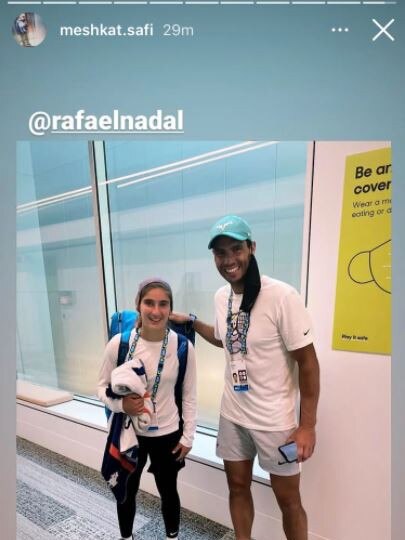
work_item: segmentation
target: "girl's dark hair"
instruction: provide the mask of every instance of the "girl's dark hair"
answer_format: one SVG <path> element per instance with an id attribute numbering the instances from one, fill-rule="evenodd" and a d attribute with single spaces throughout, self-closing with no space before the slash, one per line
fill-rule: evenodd
<path id="1" fill-rule="evenodd" d="M 245 312 L 250 313 L 250 312 L 254 305 L 261 288 L 261 278 L 256 258 L 252 253 L 250 260 L 246 273 L 244 277 L 244 289 L 243 296 L 241 304 L 240 309 Z M 250 240 L 246 240 L 248 247 L 251 247 L 252 243 Z"/>

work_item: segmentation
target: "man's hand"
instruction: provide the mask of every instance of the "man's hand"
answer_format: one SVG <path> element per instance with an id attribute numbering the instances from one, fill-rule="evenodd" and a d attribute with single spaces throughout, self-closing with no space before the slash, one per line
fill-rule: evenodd
<path id="1" fill-rule="evenodd" d="M 205 339 L 207 341 L 216 347 L 223 348 L 222 341 L 215 338 L 214 327 L 196 318 L 193 325 L 195 332 Z M 191 320 L 190 316 L 184 313 L 176 312 L 172 312 L 169 317 L 169 321 L 170 320 L 177 324 L 185 324 Z"/>
<path id="2" fill-rule="evenodd" d="M 142 414 L 144 407 L 144 399 L 137 394 L 130 394 L 130 395 L 123 397 L 122 405 L 125 413 L 131 416 L 136 416 Z"/>
<path id="3" fill-rule="evenodd" d="M 297 362 L 299 371 L 300 407 L 300 413 L 299 426 L 296 431 L 292 434 L 292 439 L 297 443 L 298 457 L 298 461 L 304 461 L 311 457 L 313 453 L 316 441 L 316 435 L 315 430 L 317 406 L 319 397 L 320 378 L 319 373 L 319 365 L 313 343 L 306 346 L 290 352 L 291 357 Z"/>
<path id="4" fill-rule="evenodd" d="M 190 451 L 192 447 L 187 447 L 183 445 L 179 442 L 176 446 L 172 451 L 172 454 L 178 454 L 176 458 L 176 461 L 183 461 L 186 456 Z"/>
<path id="5" fill-rule="evenodd" d="M 310 458 L 313 454 L 316 442 L 316 435 L 315 428 L 306 427 L 300 426 L 293 432 L 288 441 L 292 440 L 296 442 L 297 446 L 297 450 L 298 462 L 303 462 Z"/>

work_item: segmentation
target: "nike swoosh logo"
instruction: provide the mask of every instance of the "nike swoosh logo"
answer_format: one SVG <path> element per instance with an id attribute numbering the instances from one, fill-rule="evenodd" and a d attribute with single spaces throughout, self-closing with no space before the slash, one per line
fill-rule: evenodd
<path id="1" fill-rule="evenodd" d="M 304 336 L 305 336 L 309 333 L 310 329 L 308 329 L 305 333 L 304 331 Z"/>

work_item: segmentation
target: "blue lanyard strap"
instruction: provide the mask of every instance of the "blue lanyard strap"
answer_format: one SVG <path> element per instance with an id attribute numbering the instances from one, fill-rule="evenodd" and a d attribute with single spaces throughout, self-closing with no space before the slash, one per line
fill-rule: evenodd
<path id="1" fill-rule="evenodd" d="M 169 329 L 167 327 L 166 329 L 162 344 L 157 371 L 154 382 L 151 397 L 151 399 L 155 408 L 156 397 L 160 381 L 166 355 L 168 342 Z M 138 327 L 135 331 L 135 335 L 130 348 L 128 355 L 128 360 L 132 360 L 135 350 L 135 349 L 140 337 L 140 331 Z"/>
<path id="2" fill-rule="evenodd" d="M 247 353 L 247 337 L 250 321 L 250 314 L 246 312 L 239 310 L 235 317 L 232 313 L 233 293 L 232 286 L 228 301 L 228 305 L 226 323 L 227 323 L 226 342 L 226 348 L 231 355 L 235 354 L 239 352 L 245 356 Z"/>

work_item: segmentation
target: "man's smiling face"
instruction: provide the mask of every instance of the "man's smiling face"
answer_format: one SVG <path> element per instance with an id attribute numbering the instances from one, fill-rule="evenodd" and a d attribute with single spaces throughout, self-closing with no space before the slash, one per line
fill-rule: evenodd
<path id="1" fill-rule="evenodd" d="M 244 279 L 250 260 L 251 256 L 255 251 L 255 241 L 249 246 L 247 241 L 239 241 L 227 236 L 219 236 L 215 241 L 213 248 L 214 259 L 218 270 L 224 279 L 230 283 L 234 291 L 238 293 L 243 291 Z"/>

